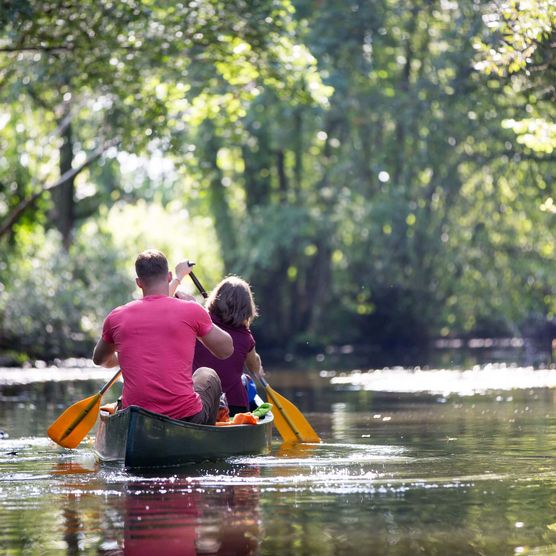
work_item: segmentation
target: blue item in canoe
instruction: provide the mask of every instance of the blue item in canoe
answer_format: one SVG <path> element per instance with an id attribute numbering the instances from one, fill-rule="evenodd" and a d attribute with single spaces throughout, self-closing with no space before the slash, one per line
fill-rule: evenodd
<path id="1" fill-rule="evenodd" d="M 95 451 L 99 460 L 106 462 L 118 462 L 129 468 L 163 467 L 180 465 L 208 460 L 217 460 L 232 456 L 265 454 L 270 451 L 274 416 L 270 413 L 256 425 L 241 425 L 222 427 L 195 424 L 177 420 L 135 406 L 131 406 L 112 415 L 101 410 L 99 424 L 95 441 Z"/>
<path id="2" fill-rule="evenodd" d="M 246 389 L 248 398 L 250 412 L 257 408 L 257 404 L 255 399 L 257 396 L 257 389 L 255 383 L 250 376 L 244 373 L 241 377 L 242 378 L 242 382 Z"/>

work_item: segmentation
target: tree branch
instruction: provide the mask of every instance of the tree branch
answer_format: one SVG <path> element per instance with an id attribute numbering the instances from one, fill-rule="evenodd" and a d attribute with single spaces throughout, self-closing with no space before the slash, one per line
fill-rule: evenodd
<path id="1" fill-rule="evenodd" d="M 16 207 L 6 218 L 0 226 L 0 239 L 11 231 L 14 225 L 28 208 L 42 195 L 47 191 L 51 191 L 55 189 L 76 176 L 102 156 L 108 149 L 118 144 L 120 140 L 113 140 L 102 144 L 98 148 L 91 152 L 85 161 L 77 167 L 67 171 L 54 183 L 44 185 L 42 188 L 20 202 Z"/>
<path id="2" fill-rule="evenodd" d="M 45 52 L 68 51 L 74 51 L 74 45 L 68 46 L 63 45 L 53 46 L 42 46 L 38 45 L 36 46 L 12 46 L 0 47 L 0 52 L 8 53 L 29 52 Z"/>

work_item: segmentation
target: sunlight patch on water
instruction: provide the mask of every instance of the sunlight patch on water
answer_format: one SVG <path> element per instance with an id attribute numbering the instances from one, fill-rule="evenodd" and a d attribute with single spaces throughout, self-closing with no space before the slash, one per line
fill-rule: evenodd
<path id="1" fill-rule="evenodd" d="M 94 456 L 86 449 L 82 449 L 74 451 L 66 450 L 57 448 L 49 438 L 45 437 L 24 437 L 15 439 L 4 439 L 0 441 L 0 470 L 6 465 L 26 464 L 35 462 L 44 463 L 55 461 L 74 460 L 78 457 L 91 459 Z M 0 483 L 1 481 L 3 477 L 0 477 Z"/>
<path id="2" fill-rule="evenodd" d="M 43 475 L 30 473 L 15 473 L 11 474 L 7 473 L 2 475 L 1 482 L 22 482 L 42 480 L 50 478 L 50 475 L 46 474 Z"/>
<path id="3" fill-rule="evenodd" d="M 174 482 L 162 477 L 146 479 L 141 479 L 133 490 L 133 494 L 187 494 L 193 492 L 206 492 L 229 488 L 253 488 L 260 492 L 272 492 L 295 493 L 308 492 L 326 494 L 367 494 L 400 493 L 412 490 L 431 489 L 457 489 L 473 487 L 480 482 L 498 482 L 516 479 L 510 475 L 494 474 L 470 475 L 455 477 L 438 477 L 427 479 L 420 477 L 395 478 L 377 471 L 361 471 L 357 473 L 346 469 L 329 469 L 321 467 L 305 474 L 303 473 L 253 476 L 231 475 L 210 475 L 179 480 Z M 130 485 L 136 481 L 130 480 Z"/>
<path id="4" fill-rule="evenodd" d="M 21 437 L 16 439 L 9 439 L 11 438 L 3 439 L 0 443 L 0 448 L 5 449 L 12 449 L 25 447 L 30 448 L 37 448 L 48 447 L 53 445 L 52 441 L 47 437 Z"/>
<path id="5" fill-rule="evenodd" d="M 2 475 L 3 488 L 0 488 L 0 502 L 3 508 L 17 499 L 17 504 L 49 495 L 83 497 L 117 497 L 132 495 L 154 495 L 204 493 L 219 493 L 222 489 L 251 488 L 260 493 L 300 493 L 334 495 L 357 494 L 371 495 L 400 494 L 415 490 L 460 489 L 475 487 L 478 483 L 513 484 L 556 480 L 556 471 L 548 469 L 543 473 L 528 474 L 495 472 L 448 474 L 425 477 L 419 473 L 399 476 L 394 464 L 403 462 L 409 464 L 424 460 L 395 455 L 402 451 L 396 447 L 379 446 L 376 452 L 370 447 L 345 444 L 360 453 L 354 457 L 330 456 L 286 459 L 278 456 L 234 458 L 226 463 L 193 466 L 189 469 L 151 471 L 152 475 L 129 471 L 122 468 L 110 469 L 97 465 L 89 468 L 81 467 L 78 461 L 68 463 L 65 458 L 57 467 L 46 461 L 40 470 L 16 469 Z"/>
<path id="6" fill-rule="evenodd" d="M 301 473 L 254 477 L 228 476 L 208 476 L 195 479 L 194 483 L 197 488 L 218 488 L 240 486 L 248 486 L 257 487 L 260 491 L 299 492 L 309 491 L 314 493 L 333 494 L 349 494 L 358 493 L 371 494 L 407 492 L 411 490 L 450 489 L 463 489 L 473 487 L 480 483 L 492 483 L 496 485 L 503 482 L 519 483 L 552 479 L 556 476 L 555 472 L 549 472 L 533 478 L 529 477 L 516 477 L 511 473 L 488 473 L 426 478 L 420 477 L 409 477 L 397 478 L 388 473 L 362 470 L 358 472 L 347 469 L 329 469 L 325 467 L 313 468 L 308 474 Z"/>
<path id="7" fill-rule="evenodd" d="M 288 459 L 269 457 L 263 461 L 258 461 L 257 464 L 261 467 L 270 467 L 274 468 L 281 467 L 301 467 L 310 468 L 316 466 L 340 466 L 344 467 L 348 466 L 380 463 L 389 464 L 402 464 L 411 461 L 411 458 L 393 456 L 389 457 L 368 455 L 360 454 L 362 455 L 353 455 L 345 456 L 340 461 L 338 457 L 317 457 L 310 459 L 298 459 L 294 458 Z M 244 460 L 237 463 L 249 463 Z"/>
<path id="8" fill-rule="evenodd" d="M 442 369 L 428 370 L 396 368 L 392 369 L 372 370 L 365 372 L 357 370 L 347 373 L 339 374 L 333 371 L 322 371 L 321 376 L 325 378 L 331 377 L 329 382 L 333 385 L 379 392 L 408 393 L 418 393 L 422 392 L 446 396 L 452 394 L 457 394 L 461 396 L 469 396 L 477 394 L 483 394 L 489 391 L 541 388 L 556 388 L 556 369 L 536 370 L 532 367 L 512 367 L 502 364 L 490 364 L 483 367 L 476 366 L 469 370 L 450 370 Z"/>
<path id="9" fill-rule="evenodd" d="M 19 385 L 30 384 L 40 382 L 47 382 L 96 380 L 105 382 L 114 375 L 114 369 L 108 369 L 90 366 L 76 367 L 67 367 L 45 366 L 42 368 L 10 368 L 0 367 L 0 386 L 11 385 Z"/>
<path id="10" fill-rule="evenodd" d="M 404 455 L 406 450 L 399 446 L 376 445 L 347 443 L 322 443 L 318 444 L 296 444 L 292 445 L 284 444 L 273 450 L 272 454 L 265 456 L 243 456 L 230 458 L 230 462 L 241 465 L 250 465 L 265 468 L 294 467 L 303 469 L 321 466 L 338 467 L 349 467 L 357 465 L 382 464 L 400 464 L 409 462 L 413 459 Z"/>

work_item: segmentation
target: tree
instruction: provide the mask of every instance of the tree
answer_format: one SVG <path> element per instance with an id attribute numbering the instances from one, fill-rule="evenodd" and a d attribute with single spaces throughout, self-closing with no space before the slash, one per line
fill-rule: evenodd
<path id="1" fill-rule="evenodd" d="M 328 107 L 279 99 L 268 90 L 256 101 L 219 148 L 222 159 L 234 160 L 218 178 L 229 184 L 222 191 L 232 210 L 238 255 L 229 270 L 241 271 L 254 281 L 261 305 L 260 337 L 270 345 L 323 345 L 332 341 L 376 342 L 384 346 L 426 346 L 437 336 L 469 333 L 518 334 L 530 314 L 549 311 L 547 277 L 554 240 L 545 215 L 539 214 L 534 191 L 550 182 L 550 171 L 511 147 L 512 134 L 499 123 L 514 115 L 517 92 L 500 89 L 496 81 L 473 70 L 475 38 L 481 29 L 484 13 L 480 5 L 466 1 L 441 6 L 428 2 L 414 2 L 410 8 L 400 2 L 329 2 L 315 10 L 311 2 L 295 4 L 305 43 L 317 59 L 326 84 L 334 89 Z M 535 169 L 535 183 L 525 178 Z"/>
<path id="2" fill-rule="evenodd" d="M 279 82 L 281 57 L 288 46 L 291 23 L 288 1 L 229 2 L 205 1 L 192 4 L 168 3 L 162 5 L 139 2 L 114 3 L 85 1 L 78 4 L 44 0 L 40 2 L 8 2 L 0 19 L 0 50 L 3 59 L 0 65 L 0 79 L 3 101 L 13 108 L 24 106 L 49 124 L 43 143 L 39 137 L 29 150 L 42 152 L 55 141 L 58 151 L 59 175 L 63 175 L 99 146 L 106 143 L 134 152 L 150 149 L 181 150 L 190 117 L 198 117 L 199 107 L 193 100 L 204 93 L 208 96 L 222 82 L 228 83 L 240 101 L 252 98 L 256 91 L 256 82 L 263 78 Z M 53 218 L 63 236 L 65 245 L 69 246 L 77 215 L 76 174 L 52 188 L 54 196 Z M 55 171 L 39 158 L 36 163 L 47 167 L 50 181 L 57 181 Z M 13 125 L 20 125 L 17 112 L 12 112 Z M 101 201 L 110 202 L 106 196 Z"/>
<path id="3" fill-rule="evenodd" d="M 187 158 L 192 139 L 215 119 L 234 122 L 267 83 L 283 95 L 290 95 L 290 86 L 305 75 L 306 64 L 289 67 L 290 51 L 296 46 L 290 3 L 286 0 L 220 2 L 212 0 L 184 4 L 179 2 L 155 3 L 134 1 L 123 3 L 85 1 L 78 3 L 48 0 L 38 1 L 5 2 L 0 17 L 0 101 L 5 112 L 1 119 L 3 156 L 0 165 L 0 228 L 10 250 L 3 250 L 0 272 L 2 282 L 12 280 L 14 267 L 23 263 L 18 251 L 30 257 L 29 240 L 41 246 L 33 232 L 43 225 L 55 225 L 63 236 L 63 244 L 71 259 L 75 259 L 76 226 L 119 199 L 133 200 L 149 191 L 142 186 L 131 192 L 119 182 L 117 158 L 122 151 L 147 157 L 153 153 L 163 153 L 179 162 Z M 217 176 L 206 180 L 216 214 L 219 200 L 217 151 L 207 149 L 208 169 Z M 9 289 L 4 299 L 16 299 L 18 293 Z M 224 232 L 220 233 L 223 253 L 226 246 Z M 196 173 L 204 181 L 208 176 L 203 173 Z M 26 340 L 34 340 L 36 329 Z M 225 229 L 218 218 L 219 230 Z"/>
<path id="4" fill-rule="evenodd" d="M 329 343 L 356 343 L 370 349 L 429 345 L 437 336 L 525 333 L 529 322 L 554 319 L 554 236 L 553 153 L 548 150 L 553 115 L 553 2 L 496 5 L 463 0 L 439 3 L 421 0 L 409 4 L 395 0 L 295 1 L 295 13 L 287 1 L 227 2 L 205 1 L 192 4 L 102 3 L 62 4 L 58 16 L 51 2 L 14 4 L 1 18 L 4 64 L 0 66 L 1 95 L 10 118 L 1 118 L 0 211 L 8 219 L 22 200 L 26 209 L 8 223 L 10 248 L 32 228 L 44 224 L 53 206 L 47 195 L 39 194 L 34 203 L 26 202 L 42 189 L 74 189 L 63 212 L 74 230 L 80 218 L 94 216 L 102 227 L 101 207 L 142 197 L 153 202 L 180 204 L 191 214 L 212 221 L 225 273 L 239 273 L 252 282 L 261 311 L 257 337 L 260 344 L 285 349 L 325 349 Z M 172 162 L 175 170 L 165 184 L 144 179 L 122 185 L 119 171 L 125 152 L 147 157 L 154 153 Z M 104 145 L 110 145 L 101 164 L 92 164 L 69 180 L 59 179 L 63 167 L 76 168 Z M 531 126 L 548 131 L 542 142 Z M 516 142 L 514 130 L 528 130 Z M 502 69 L 486 71 L 493 60 Z M 503 61 L 512 40 L 513 54 Z"/>

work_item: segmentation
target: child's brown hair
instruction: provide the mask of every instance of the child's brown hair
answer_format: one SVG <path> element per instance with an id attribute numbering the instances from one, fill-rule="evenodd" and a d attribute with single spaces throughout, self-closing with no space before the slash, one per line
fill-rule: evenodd
<path id="1" fill-rule="evenodd" d="M 210 314 L 214 316 L 223 323 L 234 327 L 249 326 L 258 314 L 250 286 L 246 281 L 236 276 L 229 276 L 222 280 L 210 294 L 206 306 Z"/>

